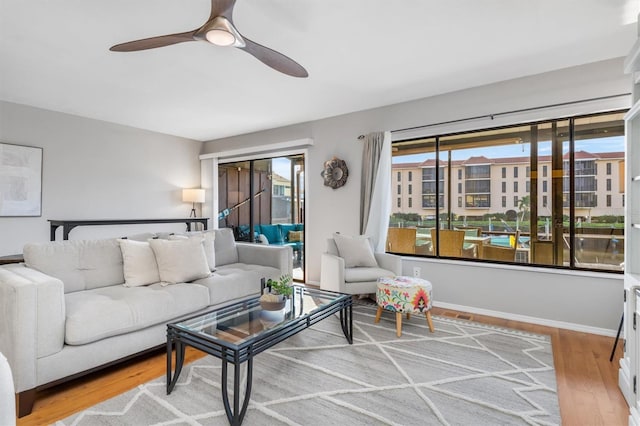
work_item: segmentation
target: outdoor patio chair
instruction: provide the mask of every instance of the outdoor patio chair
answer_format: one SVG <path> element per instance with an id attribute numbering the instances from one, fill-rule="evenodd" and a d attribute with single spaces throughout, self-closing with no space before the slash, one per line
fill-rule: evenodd
<path id="1" fill-rule="evenodd" d="M 440 256 L 457 257 L 463 257 L 464 240 L 465 236 L 465 231 L 459 230 L 440 229 L 442 230 L 431 229 L 431 239 L 433 248 L 439 247 L 436 251 Z M 437 245 L 436 240 L 439 234 L 439 240 Z"/>

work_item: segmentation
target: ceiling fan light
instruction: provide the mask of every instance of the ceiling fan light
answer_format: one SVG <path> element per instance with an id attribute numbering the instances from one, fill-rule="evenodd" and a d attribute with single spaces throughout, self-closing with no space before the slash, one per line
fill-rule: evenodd
<path id="1" fill-rule="evenodd" d="M 206 39 L 211 43 L 220 46 L 229 46 L 235 43 L 236 39 L 234 35 L 230 32 L 224 29 L 215 28 L 210 30 L 206 34 Z"/>

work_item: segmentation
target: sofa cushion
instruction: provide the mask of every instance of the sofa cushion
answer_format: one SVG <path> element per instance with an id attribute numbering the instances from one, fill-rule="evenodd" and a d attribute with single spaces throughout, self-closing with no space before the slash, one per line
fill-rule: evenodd
<path id="1" fill-rule="evenodd" d="M 23 252 L 26 265 L 41 272 L 59 279 L 64 283 L 65 293 L 115 285 L 124 283 L 123 264 L 121 249 L 116 239 L 106 239 L 104 240 L 70 240 L 54 242 L 36 243 L 29 243 L 24 246 Z"/>
<path id="2" fill-rule="evenodd" d="M 206 287 L 192 284 L 178 284 L 164 287 L 158 284 L 141 287 L 133 287 L 113 286 L 72 293 L 65 295 L 66 312 L 65 335 L 65 343 L 71 345 L 81 345 L 148 327 L 160 323 L 166 323 L 176 318 L 193 312 L 209 305 L 209 292 Z"/>
<path id="3" fill-rule="evenodd" d="M 208 276 L 210 272 L 205 253 L 203 244 L 204 240 L 202 236 L 198 236 L 200 237 L 175 240 L 150 240 L 149 243 L 153 251 L 157 262 L 160 280 L 164 284 L 173 284 L 190 281 Z"/>
<path id="4" fill-rule="evenodd" d="M 291 243 L 298 242 L 302 242 L 303 240 L 303 231 L 289 231 L 288 237 L 288 241 Z"/>
<path id="5" fill-rule="evenodd" d="M 333 235 L 338 250 L 339 256 L 345 260 L 345 267 L 378 267 L 377 262 L 374 255 L 371 243 L 368 237 L 364 236 L 345 236 L 337 233 Z"/>
<path id="6" fill-rule="evenodd" d="M 124 286 L 133 287 L 156 283 L 160 281 L 157 262 L 153 251 L 148 242 L 144 242 L 126 239 L 118 239 L 122 253 L 124 277 L 125 281 Z"/>
<path id="7" fill-rule="evenodd" d="M 273 225 L 263 224 L 260 225 L 261 233 L 266 236 L 270 244 L 280 244 L 284 242 L 281 230 L 279 225 Z"/>
<path id="8" fill-rule="evenodd" d="M 224 301 L 256 294 L 260 292 L 260 282 L 261 278 L 270 279 L 276 279 L 282 275 L 279 269 L 271 267 L 251 264 L 236 263 L 218 267 L 210 277 L 194 281 L 194 283 L 206 286 L 210 292 L 211 303 L 214 304 Z"/>
<path id="9" fill-rule="evenodd" d="M 150 239 L 158 238 L 157 234 L 148 232 L 144 233 L 136 234 L 133 235 L 122 237 L 122 239 L 126 239 L 136 241 L 142 242 L 146 242 Z"/>
<path id="10" fill-rule="evenodd" d="M 238 254 L 232 229 L 228 228 L 215 229 L 215 239 L 214 243 L 215 249 L 215 256 L 216 268 L 222 265 L 237 263 L 238 261 Z"/>
<path id="11" fill-rule="evenodd" d="M 290 236 L 290 232 L 296 230 L 296 225 L 294 224 L 279 224 L 280 229 L 282 238 L 284 242 L 290 242 L 289 238 Z"/>

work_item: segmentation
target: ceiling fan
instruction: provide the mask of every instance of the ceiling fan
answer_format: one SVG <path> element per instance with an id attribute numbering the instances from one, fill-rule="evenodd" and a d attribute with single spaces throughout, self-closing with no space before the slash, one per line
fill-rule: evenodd
<path id="1" fill-rule="evenodd" d="M 200 27 L 191 31 L 148 38 L 115 45 L 110 48 L 111 51 L 122 52 L 136 51 L 162 47 L 184 42 L 195 41 L 207 41 L 218 46 L 229 46 L 238 48 L 252 55 L 268 66 L 290 76 L 303 78 L 308 77 L 308 72 L 302 66 L 292 59 L 276 51 L 256 43 L 241 35 L 234 25 L 232 17 L 234 7 L 236 0 L 211 0 L 211 11 L 209 19 Z"/>

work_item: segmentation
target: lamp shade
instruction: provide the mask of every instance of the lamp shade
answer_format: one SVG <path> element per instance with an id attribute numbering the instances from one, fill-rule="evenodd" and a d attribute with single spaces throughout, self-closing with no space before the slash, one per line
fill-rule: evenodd
<path id="1" fill-rule="evenodd" d="M 205 203 L 205 189 L 183 189 L 182 198 L 183 202 L 200 203 Z"/>

